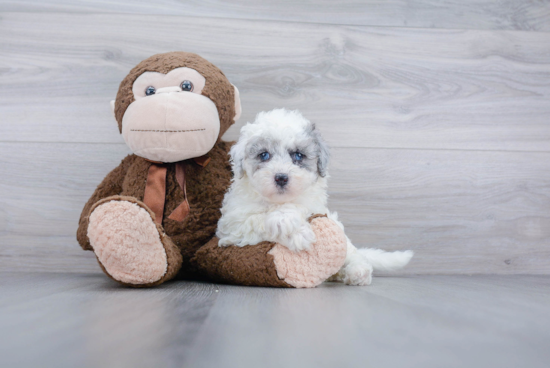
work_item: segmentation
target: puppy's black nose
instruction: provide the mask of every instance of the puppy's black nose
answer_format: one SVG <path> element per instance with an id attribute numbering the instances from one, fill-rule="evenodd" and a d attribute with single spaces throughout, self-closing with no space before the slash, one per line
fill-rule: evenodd
<path id="1" fill-rule="evenodd" d="M 279 173 L 275 175 L 275 179 L 276 185 L 280 187 L 284 187 L 288 182 L 288 175 Z"/>

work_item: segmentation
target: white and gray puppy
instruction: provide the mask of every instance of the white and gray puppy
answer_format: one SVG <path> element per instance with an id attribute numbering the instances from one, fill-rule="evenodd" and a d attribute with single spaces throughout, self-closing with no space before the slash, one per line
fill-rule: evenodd
<path id="1" fill-rule="evenodd" d="M 230 150 L 234 179 L 224 199 L 217 231 L 220 246 L 236 245 L 241 246 L 256 244 L 263 241 L 271 241 L 276 242 L 296 251 L 308 249 L 317 240 L 307 220 L 312 214 L 325 214 L 343 228 L 337 217 L 337 213 L 329 211 L 327 207 L 327 188 L 329 153 L 328 147 L 313 124 L 306 119 L 297 111 L 291 111 L 284 109 L 276 109 L 271 111 L 258 113 L 254 123 L 248 123 L 242 128 L 239 140 Z M 394 270 L 405 266 L 413 255 L 412 251 L 385 252 L 378 249 L 357 249 L 347 238 L 347 257 L 343 268 L 330 280 L 343 282 L 350 285 L 367 285 L 371 282 L 373 268 L 379 270 Z"/>

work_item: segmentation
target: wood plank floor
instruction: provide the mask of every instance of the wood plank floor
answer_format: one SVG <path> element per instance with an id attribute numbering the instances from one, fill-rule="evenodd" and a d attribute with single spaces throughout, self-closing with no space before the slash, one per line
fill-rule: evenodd
<path id="1" fill-rule="evenodd" d="M 330 283 L 315 289 L 295 290 L 243 287 L 193 282 L 172 282 L 153 289 L 128 289 L 120 287 L 102 274 L 8 273 L 0 273 L 0 367 L 240 367 L 411 367 L 426 368 L 453 367 L 546 368 L 550 359 L 550 276 L 448 276 L 378 277 L 369 287 L 352 287 Z"/>

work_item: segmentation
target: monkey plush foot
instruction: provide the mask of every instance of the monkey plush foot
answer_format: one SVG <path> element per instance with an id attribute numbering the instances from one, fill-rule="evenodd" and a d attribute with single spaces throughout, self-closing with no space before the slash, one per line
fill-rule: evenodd
<path id="1" fill-rule="evenodd" d="M 310 249 L 298 252 L 292 251 L 280 244 L 276 244 L 268 253 L 274 257 L 274 263 L 277 270 L 277 276 L 296 288 L 308 288 L 317 286 L 339 271 L 345 261 L 347 250 L 347 245 L 345 236 L 343 230 L 333 221 L 323 216 L 313 216 L 310 221 L 317 240 L 312 245 Z"/>
<path id="2" fill-rule="evenodd" d="M 164 234 L 162 227 L 154 222 L 154 215 L 143 203 L 132 197 L 113 196 L 104 199 L 95 204 L 90 213 L 87 234 L 93 249 L 100 264 L 105 273 L 113 279 L 125 285 L 137 287 L 144 287 L 157 285 L 174 277 L 181 266 L 182 259 L 181 254 L 169 237 Z"/>
<path id="3" fill-rule="evenodd" d="M 220 282 L 243 285 L 306 288 L 315 287 L 339 271 L 345 261 L 347 249 L 346 238 L 342 229 L 333 221 L 325 217 L 314 216 L 310 221 L 317 240 L 308 250 L 294 252 L 282 245 L 267 241 L 258 244 L 241 247 L 234 246 L 218 247 L 219 239 L 215 237 L 198 251 L 193 260 L 204 273 L 210 278 Z"/>

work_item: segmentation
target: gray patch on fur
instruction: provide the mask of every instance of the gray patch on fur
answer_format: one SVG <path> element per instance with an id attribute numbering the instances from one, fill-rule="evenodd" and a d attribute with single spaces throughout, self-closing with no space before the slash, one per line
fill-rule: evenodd
<path id="1" fill-rule="evenodd" d="M 245 157 L 244 158 L 245 153 L 243 148 L 242 150 L 243 142 L 239 141 L 231 147 L 229 153 L 233 172 L 236 177 L 242 178 L 244 174 L 244 169 L 243 164 Z"/>
<path id="2" fill-rule="evenodd" d="M 327 173 L 328 165 L 330 158 L 330 151 L 328 145 L 322 137 L 320 133 L 316 128 L 314 123 L 309 123 L 306 129 L 306 133 L 310 136 L 313 141 L 315 148 L 315 155 L 317 158 L 317 169 L 318 173 L 321 177 L 325 177 Z"/>
<path id="3" fill-rule="evenodd" d="M 310 123 L 305 127 L 304 132 L 307 138 L 297 142 L 295 147 L 284 148 L 282 143 L 262 136 L 254 137 L 248 142 L 245 148 L 244 159 L 251 163 L 252 174 L 261 168 L 266 163 L 278 156 L 291 160 L 293 164 L 312 172 L 317 172 L 319 176 L 324 177 L 327 173 L 327 168 L 330 156 L 329 150 L 328 146 L 313 123 Z M 262 161 L 258 156 L 264 152 L 268 152 L 271 156 L 267 161 Z M 292 157 L 295 152 L 303 153 L 304 157 L 301 161 L 296 160 Z"/>
<path id="4" fill-rule="evenodd" d="M 313 141 L 309 139 L 307 142 L 303 142 L 294 149 L 289 149 L 288 153 L 292 160 L 294 164 L 304 169 L 312 172 L 316 172 L 316 165 L 317 157 L 315 151 L 311 148 L 314 148 Z M 303 159 L 300 161 L 296 160 L 292 157 L 295 152 L 303 153 Z"/>
<path id="5" fill-rule="evenodd" d="M 270 140 L 263 137 L 255 137 L 247 144 L 246 151 L 246 159 L 252 161 L 252 174 L 254 173 L 266 163 L 269 162 L 275 153 L 275 146 L 274 142 Z M 271 156 L 269 160 L 263 161 L 259 158 L 259 155 L 264 152 L 268 152 Z"/>

